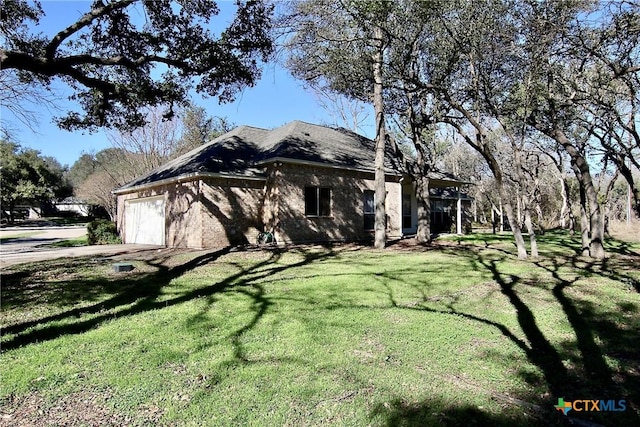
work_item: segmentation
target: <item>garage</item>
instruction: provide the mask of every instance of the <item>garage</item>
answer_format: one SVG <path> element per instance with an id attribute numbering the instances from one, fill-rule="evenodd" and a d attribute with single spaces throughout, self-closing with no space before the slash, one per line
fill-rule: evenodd
<path id="1" fill-rule="evenodd" d="M 130 243 L 156 245 L 165 246 L 165 201 L 163 196 L 129 200 L 125 202 L 125 243 Z"/>

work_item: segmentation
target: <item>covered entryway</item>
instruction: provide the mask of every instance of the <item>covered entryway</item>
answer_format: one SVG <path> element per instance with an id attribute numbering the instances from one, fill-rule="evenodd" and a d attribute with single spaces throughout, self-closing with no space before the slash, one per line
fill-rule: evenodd
<path id="1" fill-rule="evenodd" d="M 452 233 L 463 234 L 464 209 L 463 202 L 471 202 L 471 198 L 459 191 L 461 186 L 469 183 L 458 180 L 451 176 L 432 171 L 429 175 L 430 213 L 430 231 L 435 234 L 442 233 Z M 403 236 L 416 234 L 418 218 L 417 211 L 416 184 L 407 177 L 402 179 L 401 212 L 401 226 Z"/>
<path id="2" fill-rule="evenodd" d="M 147 244 L 154 245 L 165 245 L 165 201 L 164 196 L 146 198 L 129 200 L 125 202 L 125 243 Z"/>

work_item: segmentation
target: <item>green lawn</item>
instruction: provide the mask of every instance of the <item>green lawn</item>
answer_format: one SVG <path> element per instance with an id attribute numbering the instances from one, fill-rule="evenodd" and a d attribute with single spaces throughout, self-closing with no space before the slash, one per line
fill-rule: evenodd
<path id="1" fill-rule="evenodd" d="M 62 240 L 47 244 L 41 245 L 43 247 L 51 247 L 58 248 L 73 247 L 88 246 L 88 238 L 86 235 L 80 237 L 69 239 Z"/>
<path id="2" fill-rule="evenodd" d="M 446 240 L 427 249 L 398 244 L 382 251 L 351 245 L 329 248 L 173 254 L 135 263 L 135 271 L 115 274 L 110 261 L 93 258 L 59 260 L 15 267 L 2 273 L 2 354 L 0 358 L 0 425 L 30 424 L 103 425 L 347 425 L 566 425 L 564 415 L 554 409 L 559 399 L 625 399 L 626 412 L 569 412 L 568 416 L 607 425 L 638 425 L 640 418 L 640 246 L 617 241 L 607 244 L 611 257 L 599 262 L 576 256 L 579 240 L 553 233 L 540 238 L 541 259 L 523 262 L 514 259 L 511 241 L 500 236 L 484 235 Z"/>
<path id="3" fill-rule="evenodd" d="M 7 243 L 17 239 L 28 237 L 31 237 L 42 233 L 38 231 L 34 231 L 32 232 L 24 232 L 9 234 L 2 237 L 0 237 L 0 244 Z"/>

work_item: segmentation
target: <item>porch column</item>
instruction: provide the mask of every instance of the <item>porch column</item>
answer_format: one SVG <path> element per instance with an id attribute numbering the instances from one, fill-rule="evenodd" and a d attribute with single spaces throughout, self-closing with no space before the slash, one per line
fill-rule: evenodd
<path id="1" fill-rule="evenodd" d="M 403 176 L 399 181 L 400 186 L 399 197 L 399 223 L 400 239 L 404 238 L 403 227 L 403 196 L 404 192 L 403 185 L 405 179 Z"/>
<path id="2" fill-rule="evenodd" d="M 460 187 L 457 187 L 457 202 L 456 223 L 456 231 L 458 235 L 462 234 L 462 201 Z"/>

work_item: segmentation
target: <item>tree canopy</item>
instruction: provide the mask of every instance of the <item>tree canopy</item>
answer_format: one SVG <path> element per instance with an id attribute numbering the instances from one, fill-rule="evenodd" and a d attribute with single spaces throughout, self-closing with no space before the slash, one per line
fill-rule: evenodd
<path id="1" fill-rule="evenodd" d="M 425 138 L 451 129 L 483 157 L 492 173 L 500 211 L 505 208 L 521 259 L 528 257 L 521 230 L 525 226 L 531 239 L 531 254 L 536 257 L 534 225 L 530 215 L 533 210 L 540 212 L 541 172 L 549 161 L 561 165 L 568 159 L 580 188 L 585 253 L 595 257 L 603 257 L 604 222 L 595 169 L 602 163 L 602 174 L 608 173 L 606 165 L 614 165 L 630 186 L 637 208 L 640 195 L 631 167 L 638 168 L 638 101 L 640 69 L 640 5 L 630 1 L 581 1 L 495 0 L 476 2 L 459 0 L 422 2 L 399 0 L 385 3 L 385 20 L 367 20 L 369 8 L 359 1 L 339 2 L 306 1 L 294 3 L 284 21 L 288 54 L 286 63 L 293 75 L 314 86 L 362 100 L 372 99 L 375 64 L 371 32 L 379 24 L 384 46 L 382 64 L 383 109 L 385 120 L 394 120 L 415 147 L 418 195 L 428 200 L 428 185 L 423 185 L 419 175 L 425 176 L 433 165 L 431 144 L 438 138 Z M 418 217 L 428 220 L 428 205 Z M 544 157 L 546 148 L 550 150 L 551 158 Z"/>
<path id="2" fill-rule="evenodd" d="M 73 184 L 75 195 L 94 205 L 103 207 L 113 220 L 116 215 L 116 198 L 111 191 L 177 157 L 204 144 L 236 126 L 225 117 L 214 117 L 207 115 L 203 108 L 191 105 L 176 112 L 176 116 L 169 120 L 163 119 L 160 108 L 148 108 L 144 110 L 146 117 L 146 125 L 130 131 L 109 131 L 107 137 L 112 146 L 93 154 L 84 154 L 69 168 L 68 179 Z"/>
<path id="3" fill-rule="evenodd" d="M 13 210 L 17 203 L 38 203 L 49 204 L 55 198 L 64 197 L 71 194 L 71 188 L 64 176 L 65 169 L 52 157 L 43 157 L 38 150 L 22 148 L 19 144 L 1 139 L 0 144 L 0 180 L 2 184 L 0 188 L 0 201 L 3 209 L 7 212 L 13 222 Z"/>
<path id="4" fill-rule="evenodd" d="M 206 95 L 218 97 L 221 102 L 231 100 L 236 92 L 247 85 L 253 85 L 260 75 L 259 62 L 267 60 L 273 49 L 270 33 L 271 6 L 262 1 L 238 1 L 234 20 L 216 36 L 211 28 L 211 19 L 221 11 L 214 0 L 128 0 L 112 1 L 96 0 L 91 3 L 88 11 L 75 22 L 50 37 L 38 31 L 38 24 L 45 13 L 40 3 L 21 0 L 4 0 L 1 7 L 0 30 L 2 41 L 0 48 L 0 86 L 15 84 L 15 77 L 32 87 L 38 85 L 46 91 L 51 91 L 54 80 L 59 79 L 73 90 L 72 97 L 83 111 L 70 111 L 58 120 L 59 126 L 69 130 L 102 127 L 129 129 L 141 126 L 146 118 L 140 108 L 147 106 L 168 105 L 166 116 L 173 116 L 173 106 L 186 100 L 191 89 Z"/>

